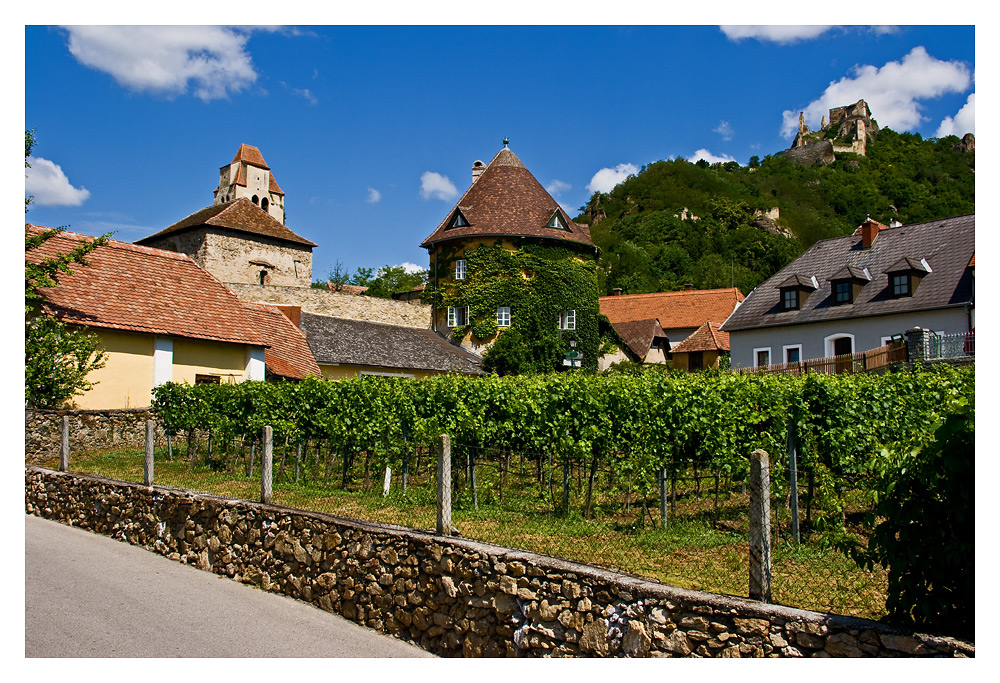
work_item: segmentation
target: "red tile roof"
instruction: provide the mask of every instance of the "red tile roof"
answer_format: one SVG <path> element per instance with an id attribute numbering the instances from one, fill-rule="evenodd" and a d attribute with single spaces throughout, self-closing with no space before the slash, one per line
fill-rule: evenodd
<path id="1" fill-rule="evenodd" d="M 265 236 L 310 247 L 316 247 L 315 243 L 299 236 L 245 197 L 237 200 L 207 207 L 152 235 L 136 241 L 136 244 L 148 244 L 166 236 L 192 228 L 207 226 L 226 228 L 240 232 Z"/>
<path id="2" fill-rule="evenodd" d="M 599 299 L 600 311 L 612 324 L 641 320 L 658 319 L 662 329 L 696 328 L 711 320 L 725 320 L 733 311 L 737 303 L 744 300 L 743 294 L 736 288 L 707 290 L 688 290 L 673 292 L 614 296 L 606 296 Z"/>
<path id="3" fill-rule="evenodd" d="M 479 236 L 519 236 L 540 237 L 578 243 L 593 247 L 589 226 L 574 223 L 514 154 L 506 146 L 496 156 L 429 237 L 420 245 L 427 248 L 436 243 L 459 238 Z M 568 230 L 546 227 L 558 210 Z M 469 224 L 461 227 L 449 228 L 456 211 L 460 210 Z"/>
<path id="4" fill-rule="evenodd" d="M 671 353 L 685 353 L 701 351 L 717 351 L 726 352 L 730 350 L 728 333 L 720 331 L 720 323 L 712 322 L 707 322 L 677 345 L 671 348 Z"/>
<path id="5" fill-rule="evenodd" d="M 246 162 L 255 166 L 270 170 L 261 153 L 257 147 L 245 144 L 241 144 L 231 163 Z"/>
<path id="6" fill-rule="evenodd" d="M 270 343 L 270 347 L 265 349 L 265 367 L 274 375 L 294 379 L 302 379 L 309 375 L 322 376 L 321 371 L 311 351 L 304 334 L 279 308 L 265 304 L 244 302 L 249 315 L 249 323 L 259 331 Z"/>
<path id="7" fill-rule="evenodd" d="M 667 336 L 656 319 L 640 320 L 614 323 L 613 326 L 631 351 L 640 359 L 645 359 L 655 338 L 661 337 L 667 340 Z"/>
<path id="8" fill-rule="evenodd" d="M 973 255 L 969 263 L 969 267 L 975 267 L 975 255 L 973 252 Z"/>
<path id="9" fill-rule="evenodd" d="M 56 287 L 42 289 L 46 311 L 67 322 L 98 328 L 106 328 L 152 334 L 267 346 L 269 342 L 248 322 L 246 310 L 234 293 L 185 255 L 111 240 L 87 256 L 88 266 L 71 265 L 72 275 L 62 274 Z M 26 259 L 37 263 L 43 259 L 71 251 L 80 241 L 91 241 L 92 237 L 64 231 L 26 254 Z M 47 228 L 26 224 L 26 231 L 41 231 Z"/>

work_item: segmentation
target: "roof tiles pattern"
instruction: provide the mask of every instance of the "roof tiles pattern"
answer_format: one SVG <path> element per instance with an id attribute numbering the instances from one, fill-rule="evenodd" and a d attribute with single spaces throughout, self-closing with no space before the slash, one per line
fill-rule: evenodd
<path id="1" fill-rule="evenodd" d="M 254 327 L 248 324 L 246 310 L 234 293 L 185 255 L 111 240 L 87 256 L 88 266 L 72 265 L 72 274 L 62 274 L 56 287 L 43 289 L 45 310 L 66 322 L 101 328 L 264 346 L 269 343 Z M 64 231 L 26 254 L 26 259 L 34 262 L 70 251 L 82 241 L 90 241 L 95 238 Z M 26 231 L 42 231 L 46 228 L 26 224 Z"/>
<path id="2" fill-rule="evenodd" d="M 504 148 L 494 158 L 430 236 L 420 246 L 427 247 L 439 242 L 460 238 L 481 236 L 538 237 L 573 242 L 593 247 L 589 226 L 573 222 L 510 149 Z M 546 227 L 558 210 L 569 230 Z M 459 227 L 448 228 L 457 209 L 461 212 L 469 224 Z"/>
<path id="3" fill-rule="evenodd" d="M 484 374 L 477 357 L 454 345 L 430 330 L 318 315 L 303 312 L 301 325 L 314 356 L 320 364 L 343 364 L 402 370 L 420 370 L 469 374 Z"/>
<path id="4" fill-rule="evenodd" d="M 671 348 L 671 353 L 688 353 L 702 351 L 715 351 L 726 352 L 730 351 L 729 334 L 720 330 L 721 324 L 716 322 L 706 322 L 678 345 Z"/>
<path id="5" fill-rule="evenodd" d="M 660 336 L 666 340 L 667 336 L 656 319 L 641 320 L 613 323 L 613 327 L 632 352 L 640 359 L 645 359 L 655 338 Z"/>
<path id="6" fill-rule="evenodd" d="M 612 324 L 640 320 L 657 319 L 663 329 L 696 328 L 711 320 L 725 320 L 744 297 L 737 287 L 711 290 L 688 290 L 673 292 L 600 297 L 600 312 L 607 317 Z"/>
<path id="7" fill-rule="evenodd" d="M 972 300 L 972 273 L 968 266 L 975 252 L 975 214 L 921 223 L 881 229 L 870 248 L 862 248 L 862 238 L 857 234 L 819 241 L 757 288 L 723 325 L 727 332 L 778 326 L 876 316 L 961 306 Z M 809 295 L 798 310 L 784 311 L 779 306 L 779 285 L 793 272 L 815 275 L 821 287 Z M 830 278 L 846 266 L 868 271 L 871 277 L 852 304 L 833 305 Z M 923 273 L 922 258 L 932 267 L 910 297 L 892 298 L 887 273 L 900 261 Z"/>
<path id="8" fill-rule="evenodd" d="M 178 233 L 188 229 L 205 226 L 226 228 L 240 232 L 265 236 L 314 248 L 317 244 L 299 236 L 245 197 L 240 199 L 207 207 L 152 235 L 136 241 L 136 244 L 147 244 L 169 235 Z"/>
<path id="9" fill-rule="evenodd" d="M 302 379 L 309 375 L 321 377 L 322 374 L 302 331 L 276 307 L 258 303 L 243 302 L 243 306 L 247 309 L 250 324 L 257 329 L 270 344 L 265 350 L 265 365 L 268 371 L 275 375 L 292 379 Z"/>

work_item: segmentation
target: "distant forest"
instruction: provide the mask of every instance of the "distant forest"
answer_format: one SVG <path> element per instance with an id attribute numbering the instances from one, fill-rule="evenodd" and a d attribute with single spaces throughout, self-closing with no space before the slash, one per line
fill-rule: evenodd
<path id="1" fill-rule="evenodd" d="M 919 135 L 882 129 L 867 146 L 867 156 L 839 153 L 831 166 L 801 166 L 779 154 L 751 158 L 748 164 L 691 162 L 682 159 L 652 163 L 606 194 L 595 193 L 575 221 L 591 224 L 591 234 L 601 253 L 598 261 L 600 294 L 604 295 L 619 287 L 627 294 L 678 290 L 688 283 L 699 289 L 737 286 L 745 295 L 818 240 L 851 234 L 868 216 L 888 225 L 892 219 L 907 224 L 975 213 L 975 153 L 963 150 L 956 136 L 925 140 Z M 777 225 L 792 235 L 776 234 L 760 226 L 759 213 L 778 207 Z M 678 218 L 683 208 L 699 220 Z"/>

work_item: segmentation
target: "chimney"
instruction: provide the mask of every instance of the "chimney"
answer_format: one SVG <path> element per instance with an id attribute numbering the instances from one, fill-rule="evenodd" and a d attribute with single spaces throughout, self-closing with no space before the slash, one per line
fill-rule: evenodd
<path id="1" fill-rule="evenodd" d="M 477 181 L 479 177 L 483 172 L 487 166 L 480 160 L 476 160 L 473 164 L 472 169 L 472 180 L 473 184 Z"/>
<path id="2" fill-rule="evenodd" d="M 612 289 L 612 296 L 621 296 L 623 291 L 622 288 L 617 287 Z"/>
<path id="3" fill-rule="evenodd" d="M 684 286 L 685 291 L 689 291 L 693 289 L 693 284 L 689 283 L 685 283 Z"/>
<path id="4" fill-rule="evenodd" d="M 862 238 L 862 248 L 870 248 L 875 240 L 880 230 L 886 229 L 886 226 L 874 220 L 869 217 L 860 227 Z"/>

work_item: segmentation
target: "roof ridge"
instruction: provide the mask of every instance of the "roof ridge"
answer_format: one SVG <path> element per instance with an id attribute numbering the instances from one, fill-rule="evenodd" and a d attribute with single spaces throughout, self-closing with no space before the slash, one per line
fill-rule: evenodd
<path id="1" fill-rule="evenodd" d="M 154 256 L 169 258 L 176 260 L 193 260 L 185 254 L 180 253 L 153 247 L 126 242 L 109 238 L 106 245 L 107 247 L 148 254 Z M 67 230 L 63 230 L 54 235 L 55 238 L 63 237 L 67 239 L 81 241 L 85 240 L 92 241 L 99 238 L 89 235 Z M 26 227 L 38 228 L 43 231 L 51 230 L 53 229 L 35 224 L 26 224 Z"/>

